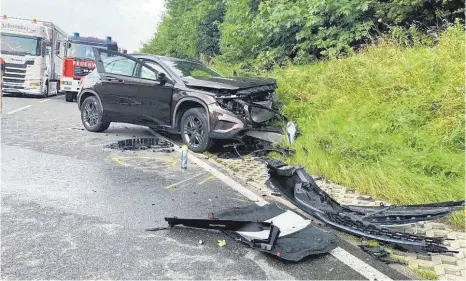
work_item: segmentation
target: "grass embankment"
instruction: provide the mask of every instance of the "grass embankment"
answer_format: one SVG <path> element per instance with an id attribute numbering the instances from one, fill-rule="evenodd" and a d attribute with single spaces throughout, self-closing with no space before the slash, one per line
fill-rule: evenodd
<path id="1" fill-rule="evenodd" d="M 278 80 L 280 97 L 285 104 L 284 113 L 297 122 L 302 134 L 295 144 L 298 153 L 289 161 L 306 167 L 312 174 L 319 175 L 365 194 L 397 204 L 408 204 L 465 199 L 465 156 L 464 152 L 465 126 L 464 119 L 465 65 L 465 37 L 463 27 L 457 26 L 445 32 L 436 47 L 416 46 L 407 48 L 393 42 L 385 41 L 346 58 L 323 61 L 310 65 L 288 67 L 270 74 Z M 464 228 L 464 211 L 455 213 L 448 221 L 455 228 Z"/>

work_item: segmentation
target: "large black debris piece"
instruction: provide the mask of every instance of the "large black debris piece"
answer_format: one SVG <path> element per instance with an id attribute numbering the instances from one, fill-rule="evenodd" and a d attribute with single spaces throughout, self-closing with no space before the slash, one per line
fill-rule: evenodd
<path id="1" fill-rule="evenodd" d="M 155 137 L 149 138 L 137 138 L 121 140 L 110 144 L 105 146 L 105 148 L 120 150 L 146 150 L 151 149 L 154 151 L 169 152 L 173 151 L 174 144 L 168 141 Z"/>
<path id="2" fill-rule="evenodd" d="M 247 156 L 262 157 L 267 155 L 272 152 L 278 153 L 286 158 L 295 154 L 295 150 L 280 146 L 271 142 L 264 140 L 258 139 L 251 137 L 243 137 L 240 142 L 234 142 L 223 146 L 223 149 L 218 153 L 217 157 L 224 159 L 236 159 Z"/>
<path id="3" fill-rule="evenodd" d="M 382 227 L 389 225 L 396 225 L 436 219 L 447 216 L 453 211 L 458 210 L 464 206 L 464 201 L 416 205 L 363 207 L 342 205 L 332 198 L 315 183 L 313 179 L 303 168 L 290 166 L 277 160 L 264 158 L 268 166 L 270 177 L 267 184 L 273 191 L 278 191 L 303 211 L 325 222 L 336 229 L 361 237 L 378 241 L 392 246 L 401 250 L 419 252 L 443 253 L 450 251 L 442 244 L 445 239 L 441 238 L 433 238 L 395 231 Z"/>
<path id="4" fill-rule="evenodd" d="M 169 218 L 165 219 L 171 227 L 177 225 L 205 229 L 213 229 L 223 231 L 230 236 L 256 250 L 267 253 L 287 261 L 297 262 L 308 256 L 327 253 L 336 247 L 336 235 L 322 230 L 311 225 L 309 220 L 305 219 L 299 215 L 275 204 L 270 204 L 263 206 L 254 205 L 239 208 L 235 208 L 211 215 L 211 219 L 191 219 Z"/>

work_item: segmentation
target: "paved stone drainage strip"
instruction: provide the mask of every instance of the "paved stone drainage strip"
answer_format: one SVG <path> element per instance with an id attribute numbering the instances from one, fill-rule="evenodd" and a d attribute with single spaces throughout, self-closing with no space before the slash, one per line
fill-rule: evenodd
<path id="1" fill-rule="evenodd" d="M 449 253 L 426 255 L 428 254 L 418 254 L 409 252 L 393 251 L 392 257 L 408 264 L 409 268 L 416 270 L 426 270 L 435 273 L 439 279 L 445 280 L 464 280 L 466 276 L 465 266 L 466 262 L 466 236 L 464 232 L 457 231 L 450 229 L 445 223 L 431 222 L 420 222 L 393 227 L 392 229 L 403 231 L 417 235 L 423 235 L 429 237 L 434 237 L 452 239 L 451 241 L 445 241 L 444 244 L 450 251 L 458 251 L 458 253 Z M 240 175 L 243 180 L 263 194 L 271 194 L 265 183 L 268 178 L 268 173 L 265 163 L 253 157 L 244 157 L 240 159 L 223 159 L 213 156 L 212 159 L 225 169 L 230 171 L 234 175 Z M 317 185 L 339 203 L 348 205 L 367 206 L 380 206 L 381 203 L 387 206 L 391 205 L 387 202 L 376 200 L 367 196 L 362 195 L 353 190 L 348 189 L 343 186 L 334 184 L 322 178 L 314 178 Z"/>

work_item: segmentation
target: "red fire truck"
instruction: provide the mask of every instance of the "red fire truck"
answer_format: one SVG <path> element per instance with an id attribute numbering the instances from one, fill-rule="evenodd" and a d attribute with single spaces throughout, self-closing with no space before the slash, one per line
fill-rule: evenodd
<path id="1" fill-rule="evenodd" d="M 93 47 L 101 48 L 113 51 L 119 51 L 117 43 L 113 41 L 111 37 L 107 37 L 106 39 L 102 39 L 91 37 L 81 37 L 78 33 L 74 33 L 74 35 L 68 38 L 67 42 L 65 44 L 65 57 L 63 61 L 63 72 L 60 84 L 60 91 L 65 92 L 65 98 L 67 102 L 72 102 L 79 92 L 81 88 L 80 83 L 80 79 L 87 75 L 95 68 L 95 64 L 93 52 Z"/>

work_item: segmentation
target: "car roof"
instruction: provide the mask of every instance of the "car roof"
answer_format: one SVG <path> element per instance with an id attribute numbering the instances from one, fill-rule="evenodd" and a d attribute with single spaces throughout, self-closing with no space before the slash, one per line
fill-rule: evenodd
<path id="1" fill-rule="evenodd" d="M 160 59 L 172 61 L 181 61 L 193 63 L 202 64 L 201 62 L 197 61 L 183 59 L 165 56 L 161 56 L 157 55 L 140 53 L 135 53 L 133 54 L 128 54 L 137 58 L 150 59 Z"/>

